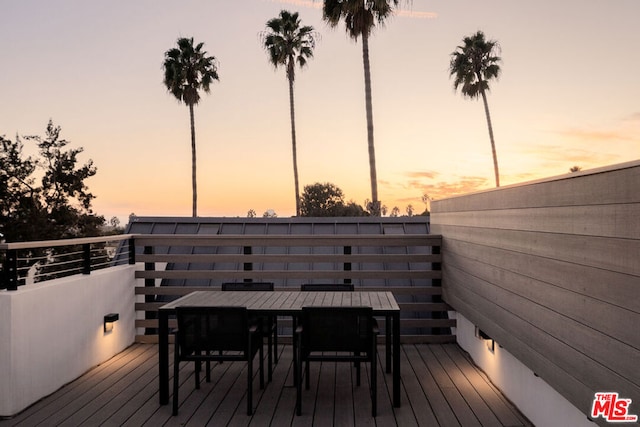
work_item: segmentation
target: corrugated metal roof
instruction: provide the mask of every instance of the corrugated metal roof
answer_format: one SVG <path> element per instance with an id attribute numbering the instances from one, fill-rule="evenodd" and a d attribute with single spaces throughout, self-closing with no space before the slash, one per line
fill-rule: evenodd
<path id="1" fill-rule="evenodd" d="M 127 227 L 126 233 L 155 234 L 286 234 L 295 235 L 318 234 L 413 234 L 429 234 L 428 217 L 421 216 L 411 217 L 308 217 L 274 218 L 189 217 L 133 217 Z"/>
<path id="2" fill-rule="evenodd" d="M 429 234 L 428 217 L 422 216 L 409 217 L 306 217 L 278 218 L 179 217 L 134 217 L 128 225 L 125 233 L 138 234 L 202 234 L 279 235 L 341 235 L 424 234 Z M 253 254 L 303 254 L 307 253 L 322 254 L 342 253 L 343 247 L 252 247 Z M 156 248 L 156 253 L 196 254 L 200 253 L 233 254 L 242 253 L 243 247 L 174 247 Z M 318 270 L 340 270 L 341 266 L 318 263 L 311 264 L 307 263 L 270 264 L 256 263 L 251 266 L 253 270 L 271 269 L 276 270 L 290 269 L 295 270 L 313 269 Z M 211 269 L 224 270 L 243 270 L 243 265 L 219 262 L 214 264 L 186 264 L 170 263 L 166 266 L 167 270 Z M 190 280 L 164 279 L 162 286 L 217 286 L 221 284 L 209 279 Z M 354 249 L 354 253 L 406 253 L 417 248 L 393 247 L 360 247 Z M 388 283 L 381 279 L 367 281 L 367 286 L 395 286 L 430 285 L 430 281 L 425 279 L 419 283 L 414 283 L 415 279 L 398 280 Z M 364 262 L 359 268 L 366 269 L 410 269 L 409 264 L 379 265 Z M 276 284 L 276 286 L 298 286 L 303 283 L 294 279 L 288 279 Z M 135 248 L 140 253 L 143 248 Z"/>

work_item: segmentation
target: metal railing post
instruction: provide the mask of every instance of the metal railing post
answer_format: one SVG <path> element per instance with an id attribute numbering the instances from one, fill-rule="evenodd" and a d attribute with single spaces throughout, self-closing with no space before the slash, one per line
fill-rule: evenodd
<path id="1" fill-rule="evenodd" d="M 82 274 L 89 275 L 91 272 L 91 245 L 90 243 L 87 243 L 83 244 L 83 263 Z"/>
<path id="2" fill-rule="evenodd" d="M 18 289 L 18 279 L 17 256 L 17 250 L 7 250 L 6 255 L 5 264 L 3 269 L 6 283 L 6 289 L 9 291 L 14 291 Z"/>
<path id="3" fill-rule="evenodd" d="M 136 263 L 135 258 L 135 240 L 134 238 L 130 238 L 129 240 L 128 238 L 129 252 L 129 257 L 128 257 L 130 265 L 134 265 Z"/>

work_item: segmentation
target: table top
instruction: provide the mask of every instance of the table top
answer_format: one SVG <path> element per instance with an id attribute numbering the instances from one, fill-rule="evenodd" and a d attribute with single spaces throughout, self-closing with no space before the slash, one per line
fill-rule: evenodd
<path id="1" fill-rule="evenodd" d="M 401 311 L 392 293 L 392 292 L 320 292 L 282 291 L 195 291 L 159 308 L 163 311 L 174 311 L 177 306 L 244 306 L 250 310 L 267 313 L 274 312 L 279 314 L 296 313 L 302 310 L 302 307 L 309 306 L 340 307 L 363 306 L 371 307 L 376 314 L 390 314 Z"/>

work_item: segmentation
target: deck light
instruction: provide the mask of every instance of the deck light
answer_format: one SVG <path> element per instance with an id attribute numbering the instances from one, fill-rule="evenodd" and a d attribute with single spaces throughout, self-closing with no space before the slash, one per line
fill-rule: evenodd
<path id="1" fill-rule="evenodd" d="M 476 327 L 475 332 L 476 337 L 484 341 L 485 341 L 487 348 L 490 352 L 494 353 L 495 347 L 495 340 L 482 330 L 480 328 Z"/>
<path id="2" fill-rule="evenodd" d="M 119 320 L 119 314 L 117 313 L 111 313 L 104 316 L 103 329 L 104 327 L 104 333 L 111 332 L 113 329 L 113 323 Z"/>

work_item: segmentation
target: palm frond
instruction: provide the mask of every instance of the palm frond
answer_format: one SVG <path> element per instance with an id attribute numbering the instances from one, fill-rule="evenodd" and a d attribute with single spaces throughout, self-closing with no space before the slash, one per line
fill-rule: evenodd
<path id="1" fill-rule="evenodd" d="M 471 98 L 477 98 L 482 92 L 490 90 L 489 81 L 498 78 L 501 72 L 500 66 L 501 58 L 496 54 L 499 50 L 499 46 L 497 42 L 493 40 L 486 40 L 483 31 L 478 32 L 463 39 L 463 44 L 457 47 L 451 55 L 449 71 L 450 71 L 450 76 L 454 77 L 454 89 L 460 89 L 463 96 Z"/>
<path id="2" fill-rule="evenodd" d="M 266 28 L 261 34 L 261 38 L 263 47 L 268 53 L 270 62 L 276 69 L 281 66 L 285 67 L 287 71 L 287 78 L 295 80 L 295 64 L 297 63 L 301 68 L 305 66 L 309 59 L 313 57 L 313 53 L 318 35 L 311 26 L 301 26 L 299 15 L 297 12 L 293 13 L 285 10 L 282 10 L 277 18 L 273 18 L 266 23 Z"/>
<path id="3" fill-rule="evenodd" d="M 370 35 L 376 25 L 383 26 L 386 20 L 393 14 L 395 7 L 399 5 L 399 0 L 325 0 L 323 4 L 323 19 L 332 27 L 336 27 L 342 19 L 345 23 L 345 29 L 351 38 L 357 40 L 359 36 Z"/>
<path id="4" fill-rule="evenodd" d="M 219 80 L 217 60 L 212 56 L 207 56 L 207 52 L 203 50 L 204 43 L 200 42 L 194 48 L 193 38 L 178 38 L 176 47 L 170 49 L 165 52 L 164 69 L 164 83 L 170 93 L 180 101 L 188 105 L 196 105 L 200 99 L 199 91 L 203 90 L 206 94 L 210 92 L 210 85 L 215 80 Z"/>

